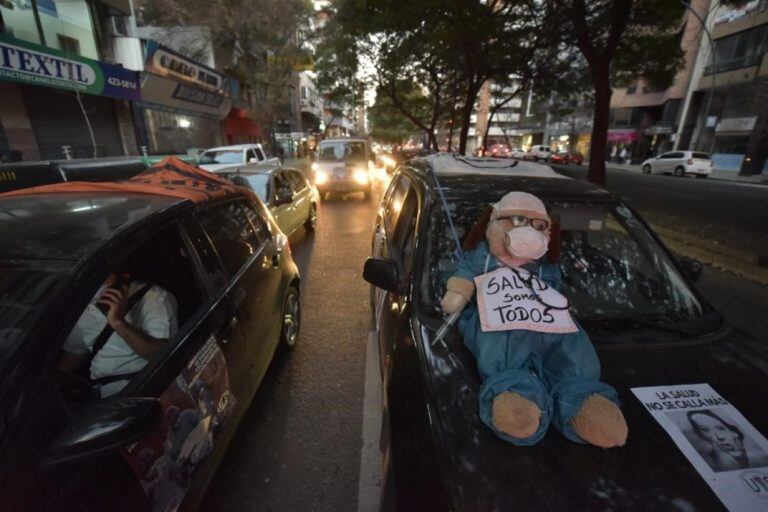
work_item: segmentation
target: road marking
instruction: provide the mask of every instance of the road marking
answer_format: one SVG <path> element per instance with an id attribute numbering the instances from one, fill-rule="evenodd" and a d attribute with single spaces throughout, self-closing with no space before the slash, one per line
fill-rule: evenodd
<path id="1" fill-rule="evenodd" d="M 380 372 L 378 346 L 375 332 L 371 331 L 368 336 L 366 347 L 365 381 L 364 390 L 362 436 L 362 443 L 360 459 L 360 468 L 358 492 L 358 512 L 375 512 L 379 510 L 381 495 L 383 457 L 379 446 L 382 418 L 382 386 Z"/>

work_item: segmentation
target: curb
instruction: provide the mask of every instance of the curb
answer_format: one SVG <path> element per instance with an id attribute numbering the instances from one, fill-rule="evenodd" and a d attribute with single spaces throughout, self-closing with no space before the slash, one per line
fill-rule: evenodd
<path id="1" fill-rule="evenodd" d="M 705 181 L 709 180 L 714 181 L 733 183 L 749 184 L 754 185 L 768 186 L 768 176 L 764 176 L 759 179 L 729 179 L 710 175 Z M 627 166 L 621 167 L 623 166 L 606 165 L 607 170 L 630 172 L 638 174 L 643 174 L 640 168 L 635 169 Z M 584 165 L 587 165 L 586 161 Z"/>
<path id="2" fill-rule="evenodd" d="M 669 229 L 652 225 L 652 229 L 660 236 L 667 247 L 674 252 L 710 265 L 716 268 L 730 272 L 764 285 L 768 285 L 768 257 L 755 253 L 724 247 L 718 244 Z"/>

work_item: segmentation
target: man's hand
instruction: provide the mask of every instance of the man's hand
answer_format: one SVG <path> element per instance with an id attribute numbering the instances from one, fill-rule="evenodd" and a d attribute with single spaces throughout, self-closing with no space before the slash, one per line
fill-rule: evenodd
<path id="1" fill-rule="evenodd" d="M 441 301 L 441 306 L 445 313 L 450 314 L 463 310 L 468 302 L 468 300 L 460 294 L 452 291 L 445 292 L 446 293 Z"/>
<path id="2" fill-rule="evenodd" d="M 463 310 L 472 297 L 475 291 L 475 287 L 473 282 L 459 277 L 450 277 L 447 283 L 447 291 L 441 302 L 441 307 L 446 313 L 451 314 Z"/>
<path id="3" fill-rule="evenodd" d="M 128 294 L 125 288 L 121 289 L 107 288 L 97 302 L 108 307 L 106 318 L 108 324 L 115 330 L 117 330 L 117 326 L 123 323 L 126 312 L 127 314 L 128 298 Z"/>

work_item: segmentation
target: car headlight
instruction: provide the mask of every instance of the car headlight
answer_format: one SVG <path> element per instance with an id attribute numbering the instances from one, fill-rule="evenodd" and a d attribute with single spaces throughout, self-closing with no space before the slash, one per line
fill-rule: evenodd
<path id="1" fill-rule="evenodd" d="M 353 179 L 358 183 L 363 185 L 368 183 L 369 179 L 369 174 L 368 170 L 364 169 L 355 169 L 353 173 Z"/>
<path id="2" fill-rule="evenodd" d="M 327 171 L 321 170 L 317 170 L 315 176 L 315 183 L 319 185 L 323 184 L 327 182 L 329 178 Z"/>
<path id="3" fill-rule="evenodd" d="M 317 172 L 318 170 L 318 166 L 317 162 L 312 162 L 311 165 L 311 169 L 313 172 Z"/>

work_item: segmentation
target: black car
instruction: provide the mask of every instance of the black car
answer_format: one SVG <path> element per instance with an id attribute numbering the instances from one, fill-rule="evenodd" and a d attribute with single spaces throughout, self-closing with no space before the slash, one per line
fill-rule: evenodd
<path id="1" fill-rule="evenodd" d="M 49 192 L 0 198 L 0 451 L 0 510 L 160 510 L 193 509 L 201 498 L 237 426 L 279 346 L 290 348 L 296 343 L 300 327 L 299 273 L 285 238 L 258 199 L 242 192 L 199 202 L 149 193 L 110 192 Z M 63 344 L 107 276 L 127 261 L 144 270 L 144 280 L 170 292 L 177 301 L 177 332 L 118 394 L 105 398 L 92 398 L 87 378 L 55 369 Z"/>
<path id="2" fill-rule="evenodd" d="M 364 276 L 372 285 L 371 298 L 379 345 L 385 409 L 382 437 L 386 463 L 385 508 L 401 510 L 625 510 L 721 510 L 720 501 L 675 444 L 632 393 L 629 388 L 681 384 L 708 383 L 742 413 L 758 431 L 768 432 L 768 409 L 765 405 L 768 376 L 768 346 L 730 327 L 691 285 L 702 268 L 691 260 L 676 260 L 637 214 L 610 192 L 587 183 L 540 172 L 545 177 L 508 168 L 498 171 L 483 169 L 475 162 L 443 155 L 412 160 L 399 169 L 384 197 L 375 226 L 372 257 L 365 263 Z M 573 443 L 553 429 L 534 447 L 515 446 L 497 438 L 478 418 L 478 391 L 481 384 L 475 361 L 454 327 L 441 343 L 434 336 L 444 319 L 439 303 L 456 265 L 456 247 L 446 215 L 446 206 L 461 244 L 484 210 L 507 192 L 517 190 L 535 194 L 546 203 L 551 216 L 560 222 L 548 255 L 560 263 L 563 293 L 569 298 L 576 318 L 588 332 L 602 361 L 602 380 L 618 389 L 630 435 L 625 447 L 607 450 Z M 436 185 L 437 178 L 445 198 L 445 208 Z"/>

